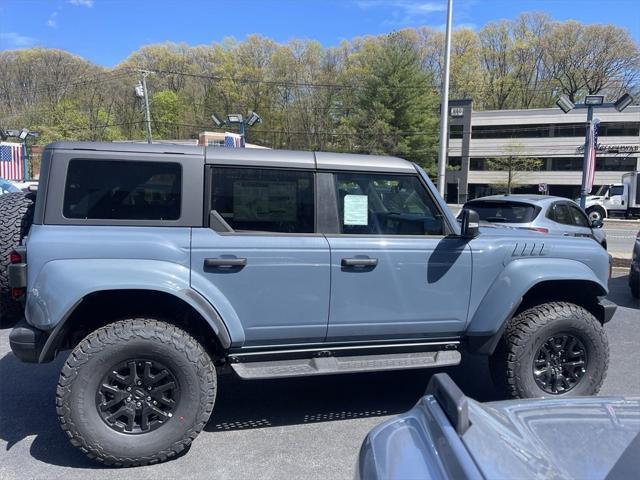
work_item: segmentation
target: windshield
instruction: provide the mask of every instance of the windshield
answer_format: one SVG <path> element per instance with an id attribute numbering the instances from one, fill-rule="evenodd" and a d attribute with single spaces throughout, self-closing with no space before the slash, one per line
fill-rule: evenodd
<path id="1" fill-rule="evenodd" d="M 606 196 L 607 192 L 608 188 L 609 190 L 609 185 L 603 185 L 598 188 L 594 195 L 597 196 Z"/>
<path id="2" fill-rule="evenodd" d="M 499 201 L 473 201 L 464 206 L 470 208 L 477 212 L 481 221 L 500 223 L 528 223 L 534 220 L 538 212 L 534 205 L 519 202 Z"/>

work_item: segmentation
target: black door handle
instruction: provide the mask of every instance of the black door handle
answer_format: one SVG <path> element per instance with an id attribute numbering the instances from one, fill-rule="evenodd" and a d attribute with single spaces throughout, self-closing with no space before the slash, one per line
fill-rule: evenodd
<path id="1" fill-rule="evenodd" d="M 205 258 L 204 263 L 204 267 L 215 268 L 223 268 L 240 267 L 244 267 L 247 263 L 247 258 Z"/>
<path id="2" fill-rule="evenodd" d="M 341 261 L 341 267 L 375 267 L 378 262 L 378 258 L 343 258 Z"/>

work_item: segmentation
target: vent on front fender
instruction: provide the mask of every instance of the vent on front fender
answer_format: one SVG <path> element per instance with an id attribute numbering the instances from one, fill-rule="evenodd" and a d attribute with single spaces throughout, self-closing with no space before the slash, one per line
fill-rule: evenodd
<path id="1" fill-rule="evenodd" d="M 543 256 L 547 254 L 544 242 L 519 242 L 515 244 L 512 254 L 512 257 L 522 257 L 539 256 Z"/>

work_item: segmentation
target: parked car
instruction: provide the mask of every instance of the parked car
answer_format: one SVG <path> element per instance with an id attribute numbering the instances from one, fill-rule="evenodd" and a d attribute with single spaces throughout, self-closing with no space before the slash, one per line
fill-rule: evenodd
<path id="1" fill-rule="evenodd" d="M 535 478 L 624 480 L 637 477 L 640 454 L 640 399 L 617 397 L 580 397 L 519 400 L 479 403 L 465 396 L 447 374 L 438 373 L 431 378 L 425 396 L 409 411 L 377 426 L 369 433 L 362 444 L 356 469 L 355 479 L 371 480 L 454 479 L 459 480 L 482 479 L 531 479 Z"/>
<path id="2" fill-rule="evenodd" d="M 581 208 L 573 201 L 562 197 L 535 195 L 496 195 L 478 198 L 467 202 L 463 207 L 475 210 L 479 215 L 481 221 L 536 231 L 542 233 L 568 236 L 593 238 L 606 249 L 607 245 L 606 236 L 601 219 L 590 220 Z"/>
<path id="3" fill-rule="evenodd" d="M 24 317 L 10 334 L 11 349 L 20 360 L 39 363 L 51 361 L 59 352 L 71 349 L 58 380 L 56 407 L 61 424 L 72 444 L 106 464 L 132 466 L 167 460 L 185 449 L 205 426 L 215 405 L 217 371 L 227 367 L 246 380 L 458 365 L 462 349 L 489 357 L 498 388 L 515 397 L 590 395 L 598 391 L 607 372 L 609 349 L 603 326 L 613 315 L 617 306 L 606 300 L 609 262 L 607 253 L 591 239 L 546 237 L 523 229 L 492 229 L 480 234 L 477 213 L 465 210 L 459 225 L 422 168 L 397 157 L 168 145 L 62 142 L 49 145 L 44 151 L 33 221 L 25 241 L 10 254 L 9 278 L 12 295 L 25 304 Z M 14 210 L 0 208 L 8 218 L 0 219 L 15 234 Z"/>
<path id="4" fill-rule="evenodd" d="M 640 298 L 640 231 L 639 231 L 636 238 L 632 255 L 632 259 L 629 274 L 629 285 L 631 293 L 634 298 Z"/>
<path id="5" fill-rule="evenodd" d="M 21 192 L 22 190 L 16 186 L 13 182 L 0 178 L 0 195 L 3 195 L 9 193 Z"/>

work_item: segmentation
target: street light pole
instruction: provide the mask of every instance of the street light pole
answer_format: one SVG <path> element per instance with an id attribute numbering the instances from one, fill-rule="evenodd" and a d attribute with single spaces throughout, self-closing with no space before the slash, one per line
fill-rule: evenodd
<path id="1" fill-rule="evenodd" d="M 555 102 L 565 114 L 574 109 L 587 109 L 587 120 L 585 136 L 581 187 L 580 196 L 580 207 L 585 210 L 586 204 L 586 198 L 591 191 L 587 191 L 588 167 L 590 151 L 589 148 L 589 139 L 591 127 L 593 120 L 593 111 L 595 107 L 604 108 L 613 108 L 619 112 L 621 112 L 633 103 L 633 98 L 630 94 L 626 93 L 612 103 L 604 103 L 604 95 L 587 95 L 583 103 L 577 105 L 565 94 L 560 95 Z M 593 149 L 597 148 L 594 138 L 594 142 Z M 595 163 L 593 167 L 595 173 Z"/>
<path id="2" fill-rule="evenodd" d="M 452 0 L 448 0 L 447 17 L 445 41 L 444 64 L 444 71 L 442 89 L 440 125 L 439 153 L 437 185 L 440 194 L 444 197 L 445 193 L 445 189 L 448 137 L 448 104 L 449 88 L 450 66 L 451 35 L 452 19 Z"/>
<path id="3" fill-rule="evenodd" d="M 589 153 L 588 145 L 591 123 L 593 119 L 593 106 L 588 104 L 587 109 L 587 120 L 585 136 L 584 151 L 583 161 L 582 176 L 581 186 L 580 201 L 580 207 L 584 210 L 586 206 L 586 197 L 591 193 L 586 191 L 586 187 L 588 171 L 588 160 L 590 152 Z"/>

